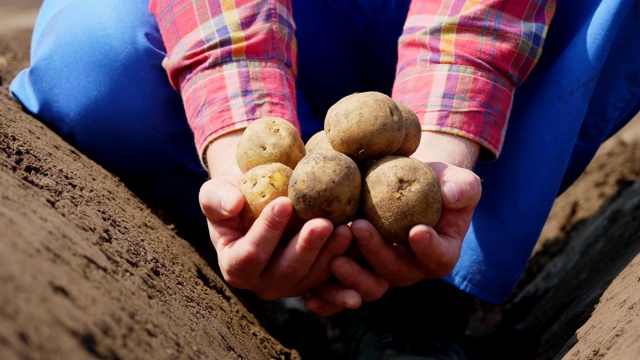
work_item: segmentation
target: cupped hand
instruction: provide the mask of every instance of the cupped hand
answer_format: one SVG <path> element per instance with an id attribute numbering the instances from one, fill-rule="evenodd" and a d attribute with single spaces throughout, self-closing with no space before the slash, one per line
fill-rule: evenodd
<path id="1" fill-rule="evenodd" d="M 325 316 L 333 315 L 348 308 L 355 309 L 361 306 L 364 301 L 373 301 L 379 299 L 388 289 L 390 285 L 389 281 L 369 269 L 354 261 L 353 258 L 346 256 L 336 256 L 331 262 L 330 266 L 331 270 L 335 277 L 335 281 L 328 281 L 315 288 L 305 301 L 305 306 L 310 311 Z"/>
<path id="2" fill-rule="evenodd" d="M 382 296 L 389 286 L 408 286 L 424 279 L 441 277 L 450 274 L 459 258 L 463 239 L 469 228 L 474 210 L 481 196 L 481 181 L 471 170 L 440 162 L 428 163 L 438 174 L 442 187 L 443 213 L 438 223 L 432 228 L 425 225 L 415 225 L 410 232 L 408 242 L 402 245 L 385 241 L 370 222 L 363 220 L 357 220 L 352 223 L 351 229 L 360 254 L 366 261 L 366 265 L 349 257 L 344 256 L 336 257 L 331 264 L 332 273 L 339 281 L 343 294 L 348 288 L 356 291 L 364 301 L 372 301 Z M 307 306 L 328 313 L 341 310 L 324 300 L 322 294 L 318 294 L 307 300 Z"/>
<path id="3" fill-rule="evenodd" d="M 288 198 L 282 197 L 270 202 L 249 230 L 246 232 L 238 216 L 244 204 L 244 197 L 230 179 L 215 178 L 206 182 L 202 187 L 200 193 L 200 205 L 207 219 L 211 239 L 217 252 L 220 269 L 225 280 L 233 287 L 252 290 L 261 298 L 271 300 L 279 297 L 302 296 L 326 282 L 330 275 L 330 263 L 333 258 L 344 253 L 351 244 L 352 236 L 350 229 L 345 225 L 334 228 L 327 219 L 312 219 L 296 229 L 292 238 L 283 238 L 288 226 L 292 225 L 293 206 Z M 327 297 L 328 301 L 340 306 L 347 305 L 339 296 Z"/>

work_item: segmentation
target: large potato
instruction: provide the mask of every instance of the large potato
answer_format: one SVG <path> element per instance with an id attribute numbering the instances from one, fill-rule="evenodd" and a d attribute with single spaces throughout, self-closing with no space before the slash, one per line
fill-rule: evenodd
<path id="1" fill-rule="evenodd" d="M 350 95 L 343 98 L 336 103 L 329 109 L 325 118 L 324 129 L 328 140 L 335 150 L 348 155 L 355 159 L 364 160 L 369 160 L 393 153 L 400 147 L 404 138 L 404 122 L 400 110 L 395 102 L 388 96 L 378 92 L 364 92 Z"/>
<path id="2" fill-rule="evenodd" d="M 237 146 L 236 153 L 236 159 L 240 170 L 244 173 L 255 166 L 273 163 L 281 163 L 293 169 L 306 153 L 304 143 L 296 128 L 290 123 L 283 119 L 275 117 L 265 117 L 253 121 L 245 130 Z"/>
<path id="3" fill-rule="evenodd" d="M 288 193 L 297 215 L 304 220 L 309 220 L 315 218 L 325 218 L 329 220 L 335 225 L 345 224 L 352 220 L 358 210 L 362 184 L 360 171 L 354 161 L 344 154 L 331 150 L 319 150 L 305 156 L 298 164 L 292 174 L 289 185 Z"/>
<path id="4" fill-rule="evenodd" d="M 413 226 L 420 224 L 434 226 L 439 220 L 442 210 L 441 188 L 437 173 L 427 165 L 414 158 L 393 156 L 386 156 L 373 164 L 366 174 L 364 179 L 362 199 L 362 209 L 364 217 L 373 224 L 385 240 L 395 243 L 404 243 L 408 241 L 409 232 Z"/>
<path id="5" fill-rule="evenodd" d="M 401 145 L 392 155 L 405 156 L 410 156 L 416 151 L 420 143 L 422 133 L 421 124 L 415 113 L 406 105 L 398 103 L 398 105 L 405 123 L 405 134 L 404 139 Z"/>
<path id="6" fill-rule="evenodd" d="M 238 184 L 238 188 L 243 194 L 245 198 L 245 204 L 239 216 L 241 221 L 247 230 L 253 223 L 259 216 L 268 203 L 281 196 L 287 196 L 288 192 L 288 185 L 293 171 L 285 165 L 278 163 L 271 163 L 257 166 L 244 173 Z"/>

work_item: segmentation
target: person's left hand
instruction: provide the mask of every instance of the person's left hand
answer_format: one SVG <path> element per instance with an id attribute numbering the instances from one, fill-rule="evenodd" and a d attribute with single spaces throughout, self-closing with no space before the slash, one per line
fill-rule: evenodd
<path id="1" fill-rule="evenodd" d="M 439 221 L 433 228 L 425 225 L 417 225 L 410 230 L 408 246 L 393 244 L 384 240 L 370 222 L 363 220 L 358 220 L 353 223 L 351 228 L 361 253 L 375 272 L 389 281 L 391 286 L 407 286 L 428 278 L 442 277 L 451 273 L 459 258 L 463 239 L 469 228 L 474 210 L 481 196 L 481 180 L 470 170 L 443 163 L 430 163 L 429 165 L 438 173 L 442 186 L 443 213 Z M 334 264 L 335 269 L 339 270 L 339 264 Z"/>
<path id="2" fill-rule="evenodd" d="M 481 195 L 481 181 L 471 170 L 440 162 L 428 163 L 438 174 L 442 187 L 443 213 L 438 223 L 432 228 L 425 225 L 416 225 L 410 232 L 408 243 L 401 245 L 385 241 L 370 222 L 361 219 L 352 222 L 351 229 L 360 254 L 366 261 L 366 266 L 352 258 L 345 256 L 336 257 L 331 264 L 332 273 L 340 281 L 325 289 L 318 290 L 307 299 L 308 310 L 327 315 L 338 312 L 340 308 L 325 300 L 330 298 L 331 291 L 350 289 L 357 291 L 363 301 L 373 301 L 382 296 L 389 286 L 408 286 L 424 279 L 441 277 L 450 274 L 459 258 L 463 239 L 470 226 L 472 215 Z"/>

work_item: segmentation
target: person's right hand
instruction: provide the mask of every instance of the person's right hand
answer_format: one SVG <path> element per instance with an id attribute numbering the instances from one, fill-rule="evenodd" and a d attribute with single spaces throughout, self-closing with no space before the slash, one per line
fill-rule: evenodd
<path id="1" fill-rule="evenodd" d="M 234 133 L 212 144 L 207 151 L 208 164 L 212 178 L 202 186 L 199 199 L 203 212 L 207 218 L 211 240 L 217 252 L 220 269 L 225 280 L 233 287 L 251 290 L 264 299 L 274 299 L 280 297 L 303 296 L 327 282 L 330 275 L 329 264 L 334 257 L 344 254 L 351 243 L 352 237 L 350 229 L 345 225 L 335 228 L 327 219 L 313 219 L 301 225 L 297 225 L 292 221 L 293 207 L 290 200 L 285 197 L 278 198 L 265 207 L 261 214 L 248 231 L 245 230 L 238 216 L 244 204 L 244 197 L 236 185 L 241 176 L 234 157 L 229 155 L 229 149 L 234 150 L 241 133 Z M 332 292 L 325 300 L 338 306 L 355 307 L 360 305 L 359 297 L 354 299 L 354 292 L 350 290 Z M 290 237 L 285 234 L 295 234 Z"/>
<path id="2" fill-rule="evenodd" d="M 232 184 L 222 179 L 212 179 L 205 183 L 201 189 L 200 198 L 201 207 L 208 221 L 210 236 L 218 255 L 219 266 L 225 280 L 233 287 L 252 290 L 261 298 L 269 300 L 281 297 L 302 296 L 328 279 L 330 274 L 329 263 L 336 256 L 344 253 L 351 243 L 352 235 L 348 226 L 340 226 L 334 230 L 333 225 L 327 219 L 313 219 L 305 223 L 291 239 L 283 238 L 292 217 L 293 208 L 290 200 L 282 196 L 267 205 L 259 217 L 246 233 L 238 215 L 244 204 L 243 194 Z"/>

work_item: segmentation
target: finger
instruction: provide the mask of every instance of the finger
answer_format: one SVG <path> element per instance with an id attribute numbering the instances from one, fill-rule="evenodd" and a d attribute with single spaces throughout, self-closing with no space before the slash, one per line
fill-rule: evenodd
<path id="1" fill-rule="evenodd" d="M 270 260 L 276 247 L 280 241 L 283 232 L 293 212 L 293 207 L 290 200 L 285 197 L 280 197 L 268 204 L 243 238 L 237 241 L 228 244 L 223 253 L 219 256 L 221 269 L 230 285 L 239 288 L 252 288 L 260 279 L 260 275 Z"/>
<path id="2" fill-rule="evenodd" d="M 455 241 L 451 238 L 437 234 L 434 229 L 424 225 L 418 225 L 411 229 L 409 237 L 409 244 L 420 264 L 422 264 L 422 272 L 428 277 L 442 277 L 450 274 L 458 261 L 460 255 L 461 241 Z"/>
<path id="3" fill-rule="evenodd" d="M 375 272 L 388 279 L 394 280 L 394 275 L 399 274 L 406 273 L 407 264 L 407 260 L 401 256 L 401 252 L 407 250 L 401 247 L 396 246 L 383 239 L 372 224 L 365 220 L 357 220 L 352 223 L 351 228 L 356 242 L 361 253 Z"/>
<path id="4" fill-rule="evenodd" d="M 443 206 L 448 209 L 456 210 L 469 208 L 473 209 L 479 202 L 481 195 L 481 180 L 476 174 L 469 170 L 452 166 L 445 165 L 441 168 L 440 179 L 442 186 L 442 192 Z"/>
<path id="5" fill-rule="evenodd" d="M 199 194 L 199 200 L 201 209 L 209 221 L 214 221 L 231 218 L 238 215 L 244 205 L 244 195 L 233 184 L 222 180 L 212 179 L 204 183 L 201 188 Z"/>
<path id="6" fill-rule="evenodd" d="M 207 223 L 211 240 L 216 252 L 220 255 L 228 245 L 242 238 L 245 234 L 244 226 L 243 226 L 238 218 L 234 217 L 226 220 L 217 220 L 213 222 L 209 221 Z"/>
<path id="7" fill-rule="evenodd" d="M 333 274 L 344 288 L 352 289 L 356 291 L 364 301 L 372 301 L 377 300 L 389 289 L 389 282 L 381 277 L 362 267 L 349 258 L 342 256 L 334 259 L 331 263 L 331 270 Z"/>
<path id="8" fill-rule="evenodd" d="M 358 292 L 352 289 L 345 288 L 337 283 L 327 282 L 316 288 L 314 293 L 318 296 L 318 302 L 314 304 L 313 297 L 308 298 L 307 301 L 311 299 L 311 303 L 306 306 L 316 307 L 316 312 L 320 306 L 323 308 L 323 312 L 335 310 L 337 308 L 344 308 L 355 309 L 361 306 L 362 302 L 362 299 Z"/>
<path id="9" fill-rule="evenodd" d="M 280 287 L 290 287 L 301 280 L 309 271 L 328 238 L 329 238 L 333 229 L 333 224 L 328 220 L 319 218 L 308 221 L 303 227 L 298 235 L 294 237 L 269 265 L 265 272 L 264 281 L 268 284 L 279 284 Z"/>
<path id="10" fill-rule="evenodd" d="M 337 314 L 337 313 L 346 309 L 346 307 L 334 304 L 326 301 L 322 299 L 319 295 L 313 294 L 308 297 L 305 301 L 305 307 L 311 312 L 323 316 L 331 316 Z"/>
<path id="11" fill-rule="evenodd" d="M 482 191 L 480 178 L 468 170 L 459 168 L 451 167 L 451 171 L 445 173 L 443 178 L 447 179 L 443 186 L 443 210 L 441 218 L 434 228 L 440 236 L 455 239 L 458 243 L 462 241 L 469 228 L 475 208 L 479 202 Z"/>
<path id="12" fill-rule="evenodd" d="M 313 288 L 329 278 L 330 274 L 329 265 L 330 261 L 336 256 L 345 254 L 352 241 L 352 234 L 350 229 L 347 225 L 342 225 L 333 230 L 329 238 L 326 242 L 305 278 L 298 284 L 295 286 L 301 291 Z"/>
<path id="13" fill-rule="evenodd" d="M 219 255 L 226 246 L 244 236 L 245 230 L 237 216 L 244 205 L 244 196 L 229 180 L 213 179 L 204 183 L 200 190 L 199 199 L 201 208 L 207 219 L 210 238 Z"/>

